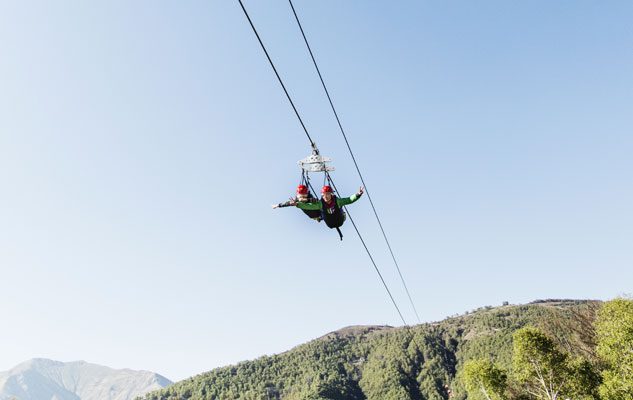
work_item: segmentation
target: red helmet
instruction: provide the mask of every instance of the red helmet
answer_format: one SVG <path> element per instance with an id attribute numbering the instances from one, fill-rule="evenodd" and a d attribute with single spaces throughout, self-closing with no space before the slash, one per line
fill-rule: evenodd
<path id="1" fill-rule="evenodd" d="M 321 191 L 321 193 L 333 193 L 333 189 L 328 185 L 327 185 L 323 186 L 323 187 Z"/>
<path id="2" fill-rule="evenodd" d="M 296 190 L 297 194 L 308 194 L 308 190 L 307 186 L 303 185 L 298 185 Z"/>

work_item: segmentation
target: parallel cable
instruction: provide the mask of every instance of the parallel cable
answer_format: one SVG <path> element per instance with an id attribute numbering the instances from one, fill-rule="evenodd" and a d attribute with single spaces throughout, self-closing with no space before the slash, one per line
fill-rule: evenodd
<path id="1" fill-rule="evenodd" d="M 368 189 L 346 135 L 341 122 L 321 73 L 300 21 L 293 4 L 291 0 L 289 0 L 290 5 L 312 60 L 337 122 L 346 144 L 362 183 L 365 189 L 373 211 L 378 223 L 396 268 L 418 321 L 418 323 L 421 323 L 420 318 L 411 296 L 408 288 L 386 234 L 371 197 Z"/>
<path id="2" fill-rule="evenodd" d="M 245 15 L 263 50 L 273 70 L 289 101 L 307 136 L 312 146 L 315 146 L 302 119 L 278 72 L 263 43 L 250 17 L 241 0 L 238 0 Z M 383 285 L 405 326 L 408 326 L 405 320 L 380 271 L 362 237 L 350 214 L 350 219 L 373 265 L 380 278 Z M 337 189 L 328 173 L 325 171 L 326 177 L 331 183 L 335 190 Z"/>
<path id="3" fill-rule="evenodd" d="M 258 33 L 251 19 L 242 2 L 242 0 L 238 0 L 245 15 L 263 50 L 278 80 L 292 107 L 311 145 L 314 146 L 314 142 L 310 136 L 306 127 L 292 99 L 281 78 Z"/>

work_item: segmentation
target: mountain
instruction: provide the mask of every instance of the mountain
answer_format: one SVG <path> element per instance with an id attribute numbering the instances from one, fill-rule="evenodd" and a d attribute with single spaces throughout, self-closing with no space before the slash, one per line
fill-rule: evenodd
<path id="1" fill-rule="evenodd" d="M 25 400 L 131 400 L 150 391 L 159 389 L 171 384 L 169 380 L 157 374 L 146 371 L 135 371 L 127 369 L 117 370 L 102 366 L 81 361 L 65 363 L 46 359 L 33 359 L 20 364 L 7 372 L 0 372 L 0 400 L 10 400 L 14 399 Z"/>
<path id="2" fill-rule="evenodd" d="M 174 400 L 178 399 L 309 400 L 321 399 L 344 400 L 383 400 L 387 399 L 408 400 L 466 400 L 466 392 L 462 379 L 462 368 L 465 362 L 477 358 L 487 358 L 506 369 L 511 366 L 513 333 L 528 325 L 538 327 L 554 339 L 559 346 L 572 354 L 591 358 L 595 345 L 592 324 L 600 302 L 580 300 L 542 300 L 524 305 L 505 305 L 498 307 L 485 307 L 437 322 L 408 327 L 372 326 L 359 326 L 349 327 L 333 332 L 283 353 L 216 369 L 177 383 L 167 388 L 145 395 L 144 400 Z"/>

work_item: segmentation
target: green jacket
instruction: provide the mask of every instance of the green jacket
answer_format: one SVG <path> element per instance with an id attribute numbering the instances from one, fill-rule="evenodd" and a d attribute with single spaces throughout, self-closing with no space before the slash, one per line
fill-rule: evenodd
<path id="1" fill-rule="evenodd" d="M 305 210 L 321 210 L 322 206 L 321 200 L 314 202 L 298 202 L 295 207 Z M 345 198 L 336 198 L 336 201 L 339 208 L 353 203 L 358 200 L 361 196 L 357 194 L 353 194 L 352 196 Z"/>

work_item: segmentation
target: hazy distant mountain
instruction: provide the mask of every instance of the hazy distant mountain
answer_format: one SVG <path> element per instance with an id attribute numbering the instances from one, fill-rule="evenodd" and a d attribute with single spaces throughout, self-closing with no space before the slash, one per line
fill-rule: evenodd
<path id="1" fill-rule="evenodd" d="M 23 400 L 131 400 L 138 396 L 153 390 L 159 389 L 171 384 L 172 382 L 160 375 L 146 371 L 135 371 L 127 369 L 117 370 L 102 366 L 81 361 L 65 363 L 46 359 L 33 359 L 20 364 L 7 372 L 0 372 L 0 400 L 18 399 Z"/>

